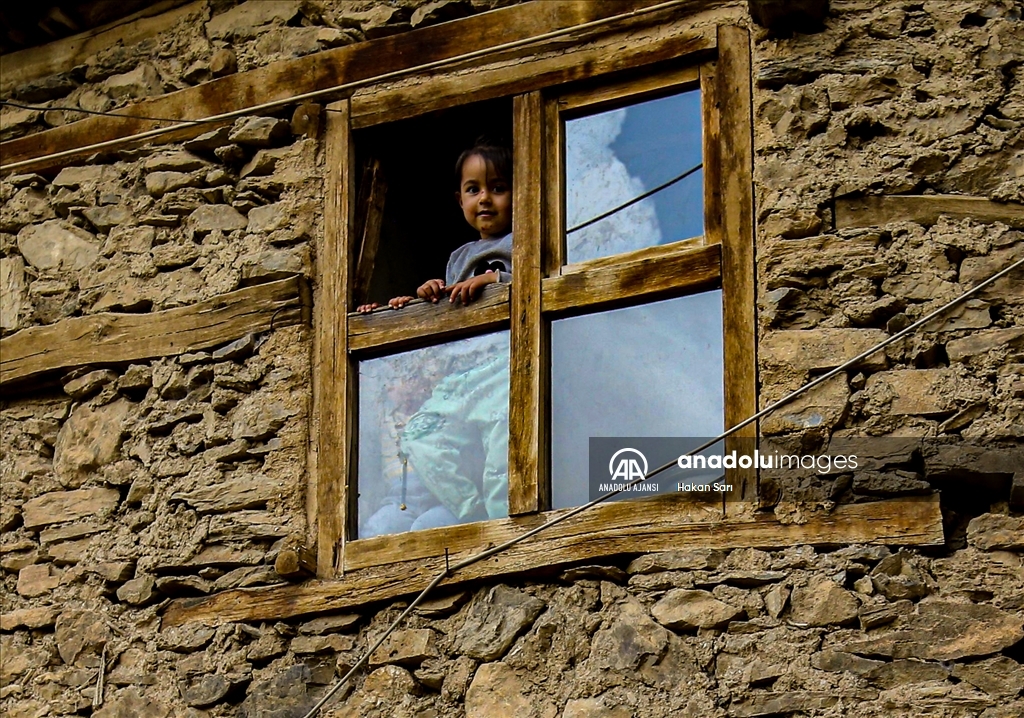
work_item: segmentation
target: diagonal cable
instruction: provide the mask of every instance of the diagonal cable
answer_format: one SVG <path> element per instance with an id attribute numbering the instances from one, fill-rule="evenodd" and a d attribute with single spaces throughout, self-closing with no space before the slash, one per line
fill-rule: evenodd
<path id="1" fill-rule="evenodd" d="M 220 120 L 202 119 L 188 120 L 140 115 L 129 115 L 114 111 L 102 111 L 88 110 L 80 107 L 62 106 L 35 106 L 18 103 L 7 100 L 0 100 L 0 105 L 21 109 L 43 112 L 54 110 L 66 111 L 113 118 L 191 124 L 197 124 L 221 122 Z"/>
<path id="2" fill-rule="evenodd" d="M 501 544 L 469 557 L 444 569 L 426 586 L 349 671 L 305 714 L 303 718 L 313 718 L 368 660 L 371 654 L 376 651 L 413 610 L 449 575 L 504 551 L 527 539 L 588 510 L 595 506 L 676 465 L 675 460 L 660 466 L 644 476 L 632 480 L 613 491 L 604 494 L 586 504 L 579 506 Z M 861 362 L 867 357 L 916 331 L 944 313 L 1024 265 L 1023 257 L 1007 267 L 893 335 L 771 404 L 701 445 L 681 456 L 692 456 L 697 454 L 786 404 L 802 394 Z"/>
<path id="3" fill-rule="evenodd" d="M 631 199 L 626 202 L 611 209 L 593 218 L 566 230 L 566 235 L 575 232 L 600 221 L 630 206 L 631 206 L 684 179 L 702 168 L 703 164 L 701 162 L 683 173 Z"/>

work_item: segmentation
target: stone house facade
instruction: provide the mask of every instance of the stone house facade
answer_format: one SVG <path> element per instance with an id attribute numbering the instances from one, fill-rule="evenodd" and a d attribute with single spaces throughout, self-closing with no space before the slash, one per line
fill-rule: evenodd
<path id="1" fill-rule="evenodd" d="M 728 427 L 905 328 L 1024 256 L 1024 18 L 1014 0 L 771 2 L 767 0 L 266 0 L 173 0 L 100 28 L 0 56 L 0 581 L 0 710 L 9 717 L 305 716 L 440 571 L 569 511 L 551 492 L 554 325 L 563 319 L 721 291 L 722 410 Z M 668 495 L 602 505 L 446 577 L 322 710 L 325 716 L 617 718 L 668 716 L 1018 716 L 1024 713 L 1024 274 L 1019 270 L 770 414 L 749 431 L 791 452 L 834 453 L 852 441 L 867 460 L 855 471 L 730 472 L 730 499 L 710 507 Z M 497 329 L 510 335 L 509 517 L 383 537 L 360 534 L 356 457 L 361 451 L 360 367 L 372 360 Z M 513 283 L 464 309 L 350 314 L 358 301 L 385 290 L 395 203 L 409 174 L 387 149 L 463 143 L 472 112 L 511 136 L 516 173 Z M 564 240 L 569 121 L 681 90 L 700 90 L 703 236 L 575 262 Z"/>

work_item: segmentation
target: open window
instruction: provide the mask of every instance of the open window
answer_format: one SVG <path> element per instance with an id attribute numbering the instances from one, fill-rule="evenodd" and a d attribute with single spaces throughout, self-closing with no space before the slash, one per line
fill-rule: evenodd
<path id="1" fill-rule="evenodd" d="M 328 166 L 338 187 L 336 219 L 329 214 L 326 231 L 342 239 L 321 261 L 339 272 L 322 276 L 320 343 L 318 504 L 320 573 L 325 576 L 412 566 L 409 562 L 467 555 L 588 500 L 587 441 L 591 436 L 712 436 L 755 411 L 753 252 L 749 40 L 744 30 L 724 26 L 685 37 L 689 52 L 634 49 L 622 60 L 558 57 L 560 72 L 530 72 L 529 65 L 480 71 L 471 93 L 458 75 L 424 79 L 414 87 L 382 85 L 331 107 Z M 514 158 L 512 283 L 490 285 L 480 299 L 467 307 L 418 303 L 397 311 L 354 314 L 356 304 L 408 292 L 443 269 L 450 250 L 473 238 L 451 199 L 453 160 L 481 131 L 511 137 Z M 684 496 L 672 494 L 595 507 L 581 525 L 562 524 L 529 551 L 548 552 L 551 564 L 622 550 L 658 550 L 635 541 L 666 536 L 696 520 Z M 735 475 L 736 497 L 754 499 L 755 476 Z M 432 466 L 414 440 L 431 434 Z M 464 425 L 476 406 L 491 419 Z M 386 122 L 382 106 L 404 119 Z"/>

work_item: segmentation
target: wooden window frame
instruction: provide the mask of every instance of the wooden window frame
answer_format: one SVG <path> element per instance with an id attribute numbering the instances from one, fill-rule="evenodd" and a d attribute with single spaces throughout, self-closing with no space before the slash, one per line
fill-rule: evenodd
<path id="1" fill-rule="evenodd" d="M 418 562 L 432 563 L 447 555 L 453 562 L 501 542 L 568 510 L 544 510 L 550 505 L 548 395 L 550 319 L 722 287 L 726 426 L 731 426 L 756 411 L 753 230 L 752 133 L 749 35 L 743 28 L 726 25 L 696 29 L 677 19 L 668 28 L 655 26 L 657 38 L 641 48 L 628 45 L 612 56 L 595 41 L 554 57 L 543 54 L 509 68 L 498 58 L 481 57 L 469 97 L 465 78 L 458 72 L 423 78 L 417 82 L 371 85 L 328 107 L 326 130 L 327 193 L 324 244 L 320 254 L 316 324 L 315 437 L 318 576 L 331 579 L 353 574 L 400 577 Z M 513 94 L 513 151 L 516 176 L 524 179 L 543 167 L 542 182 L 517 181 L 514 188 L 513 275 L 511 287 L 492 284 L 479 301 L 468 307 L 409 305 L 402 312 L 354 315 L 355 286 L 366 281 L 356 266 L 361 237 L 356 234 L 356 175 L 352 130 L 445 107 Z M 354 540 L 358 360 L 505 327 L 510 330 L 509 518 Z M 685 84 L 701 87 L 704 142 L 705 231 L 702 237 L 563 267 L 560 112 L 638 97 Z M 549 556 L 551 565 L 602 555 L 668 547 L 673 533 L 723 521 L 722 507 L 693 506 L 672 495 L 601 505 L 536 537 L 533 550 Z M 756 475 L 734 475 L 735 498 L 752 501 L 756 492 Z M 591 89 L 567 89 L 584 80 Z M 754 425 L 743 434 L 757 436 Z"/>

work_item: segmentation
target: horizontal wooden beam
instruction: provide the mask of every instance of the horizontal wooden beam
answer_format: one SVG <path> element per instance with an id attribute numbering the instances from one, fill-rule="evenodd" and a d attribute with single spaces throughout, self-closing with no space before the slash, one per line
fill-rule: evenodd
<path id="1" fill-rule="evenodd" d="M 5 55 L 3 59 L 3 71 L 0 75 L 0 95 L 8 97 L 20 86 L 37 79 L 69 71 L 85 63 L 88 57 L 100 51 L 119 44 L 128 47 L 167 30 L 192 13 L 206 15 L 206 0 L 196 0 L 183 7 L 190 0 L 163 0 L 125 18 L 72 36 Z"/>
<path id="2" fill-rule="evenodd" d="M 299 323 L 304 315 L 302 280 L 298 276 L 227 293 L 196 304 L 152 313 L 136 314 L 104 313 L 66 319 L 51 325 L 26 328 L 0 340 L 0 387 L 55 371 L 88 365 L 101 365 L 172 356 L 214 347 L 250 334 Z"/>
<path id="3" fill-rule="evenodd" d="M 690 547 L 729 549 L 742 548 L 778 549 L 797 545 L 835 545 L 861 543 L 902 546 L 913 545 L 942 545 L 944 537 L 938 496 L 844 505 L 829 514 L 816 514 L 803 523 L 783 524 L 767 514 L 751 518 L 729 518 L 681 525 L 667 520 L 665 511 L 653 519 L 647 511 L 658 501 L 671 505 L 662 499 L 606 504 L 572 518 L 485 561 L 468 566 L 441 584 L 450 586 L 499 575 L 511 575 L 613 555 L 684 549 Z M 164 610 L 162 626 L 169 627 L 194 622 L 218 625 L 238 621 L 278 620 L 361 607 L 366 604 L 418 593 L 445 567 L 445 555 L 350 571 L 337 581 L 313 581 L 297 585 L 231 590 L 207 597 L 175 600 Z M 509 525 L 509 532 L 527 530 L 554 513 L 543 516 L 521 517 L 495 522 Z M 609 520 L 629 514 L 633 516 L 630 530 L 623 534 L 622 522 Z M 465 557 L 470 549 L 462 547 L 457 556 Z"/>
<path id="4" fill-rule="evenodd" d="M 998 222 L 1017 228 L 1024 227 L 1024 205 L 1017 203 L 1005 203 L 995 202 L 983 197 L 960 195 L 881 195 L 862 197 L 844 197 L 836 200 L 835 216 L 837 228 L 881 226 L 892 222 L 909 221 L 927 226 L 934 225 L 943 214 L 957 220 L 967 218 L 984 223 Z"/>
<path id="5" fill-rule="evenodd" d="M 493 284 L 486 287 L 480 297 L 470 305 L 452 304 L 445 298 L 435 304 L 417 299 L 400 310 L 381 308 L 370 314 L 348 314 L 349 351 L 357 351 L 407 348 L 427 341 L 434 342 L 475 331 L 496 327 L 509 320 L 509 284 Z"/>
<path id="6" fill-rule="evenodd" d="M 546 313 L 569 311 L 585 307 L 612 306 L 621 305 L 638 299 L 691 291 L 695 292 L 718 286 L 721 282 L 721 245 L 713 245 L 697 248 L 686 245 L 668 253 L 650 251 L 655 248 L 637 250 L 635 259 L 625 254 L 615 264 L 604 265 L 602 260 L 593 268 L 571 267 L 568 273 L 542 280 L 542 311 Z"/>
<path id="7" fill-rule="evenodd" d="M 715 46 L 714 27 L 698 31 L 677 25 L 667 25 L 603 36 L 589 43 L 581 43 L 565 48 L 563 40 L 554 40 L 531 46 L 516 54 L 523 56 L 512 63 L 505 55 L 491 65 L 455 74 L 434 74 L 357 91 L 352 95 L 353 127 L 359 128 L 400 119 L 452 106 L 532 91 L 599 75 L 682 58 L 692 59 L 695 55 L 712 51 Z M 639 83 L 637 89 L 643 93 L 645 84 Z"/>
<path id="8" fill-rule="evenodd" d="M 631 12 L 657 4 L 659 0 L 616 0 L 612 2 L 594 2 L 590 0 L 537 0 L 445 23 L 274 63 L 133 104 L 119 111 L 126 118 L 93 117 L 0 144 L 1 172 L 10 165 L 35 159 L 39 161 L 19 167 L 19 171 L 42 170 L 64 166 L 93 153 L 89 151 L 55 160 L 48 156 L 96 143 L 123 139 L 128 143 L 133 135 L 172 124 L 141 119 L 145 117 L 173 118 L 177 121 L 197 120 L 277 102 L 285 102 L 301 94 L 326 90 L 364 81 L 516 41 L 525 41 L 551 32 L 622 15 L 626 24 L 650 19 L 629 17 Z M 157 141 L 176 141 L 208 131 L 212 126 L 203 124 L 175 131 L 174 135 L 161 136 Z M 706 7 L 706 0 L 683 0 L 671 10 L 678 13 Z M 575 44 L 585 37 L 609 32 L 613 27 L 593 27 L 568 39 Z M 322 101 L 340 98 L 323 96 Z"/>

